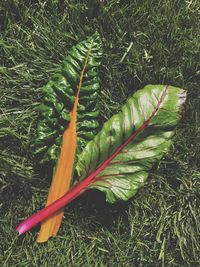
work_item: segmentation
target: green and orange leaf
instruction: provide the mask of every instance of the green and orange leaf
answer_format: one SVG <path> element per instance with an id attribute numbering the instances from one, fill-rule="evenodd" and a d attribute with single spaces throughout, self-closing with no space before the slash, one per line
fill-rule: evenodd
<path id="1" fill-rule="evenodd" d="M 91 140 L 97 131 L 99 125 L 97 120 L 99 112 L 97 106 L 97 95 L 99 88 L 99 80 L 97 74 L 97 69 L 100 63 L 101 55 L 101 42 L 98 34 L 94 34 L 93 36 L 73 47 L 70 51 L 62 66 L 60 73 L 56 74 L 44 89 L 45 94 L 44 103 L 40 107 L 43 119 L 38 127 L 39 131 L 37 142 L 39 146 L 38 152 L 45 151 L 45 154 L 41 162 L 52 160 L 56 161 L 56 168 L 46 205 L 47 206 L 65 194 L 69 189 L 73 172 L 75 159 L 75 155 L 80 152 L 88 141 Z M 45 242 L 50 237 L 57 234 L 63 217 L 63 210 L 61 210 L 43 222 L 37 241 L 38 242 Z M 62 139 L 62 145 L 59 143 Z M 47 146 L 50 142 L 50 147 Z"/>

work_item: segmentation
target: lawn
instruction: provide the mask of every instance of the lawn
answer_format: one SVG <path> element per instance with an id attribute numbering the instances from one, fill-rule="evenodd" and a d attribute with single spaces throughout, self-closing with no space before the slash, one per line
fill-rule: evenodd
<path id="1" fill-rule="evenodd" d="M 200 1 L 171 0 L 161 1 L 149 0 L 109 1 L 91 0 L 85 1 L 51 0 L 47 1 L 41 0 L 1 0 L 0 7 L 0 206 L 0 265 L 7 267 L 29 267 L 33 266 L 46 267 L 105 267 L 124 267 L 189 266 L 193 267 L 200 266 L 200 161 L 200 63 Z M 135 197 L 126 203 L 109 204 L 105 202 L 104 194 L 94 190 L 90 190 L 65 208 L 65 218 L 58 235 L 42 245 L 35 242 L 39 226 L 19 238 L 14 228 L 21 221 L 45 205 L 51 177 L 46 169 L 41 169 L 34 157 L 34 138 L 36 131 L 38 115 L 36 108 L 42 99 L 42 88 L 59 67 L 70 47 L 98 31 L 103 41 L 103 58 L 100 70 L 101 91 L 99 98 L 101 124 L 117 112 L 130 95 L 147 84 L 168 84 L 187 89 L 188 95 L 182 119 L 177 128 L 173 146 L 170 151 L 151 172 L 146 184 Z"/>

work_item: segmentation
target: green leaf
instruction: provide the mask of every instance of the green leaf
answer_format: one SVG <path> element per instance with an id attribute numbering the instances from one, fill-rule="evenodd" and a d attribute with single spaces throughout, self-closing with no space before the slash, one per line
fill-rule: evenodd
<path id="1" fill-rule="evenodd" d="M 106 193 L 106 201 L 113 203 L 118 200 L 126 201 L 131 197 L 135 195 L 139 188 L 143 186 L 154 163 L 160 160 L 164 154 L 168 151 L 172 142 L 171 138 L 174 134 L 175 127 L 180 119 L 180 113 L 182 105 L 185 101 L 186 95 L 185 91 L 177 87 L 158 85 L 148 85 L 143 89 L 136 92 L 122 108 L 122 110 L 119 114 L 115 115 L 105 123 L 101 131 L 97 134 L 93 140 L 89 142 L 80 156 L 76 168 L 81 180 L 87 184 L 87 188 L 95 188 Z M 85 181 L 90 178 L 90 183 Z"/>
<path id="2" fill-rule="evenodd" d="M 93 36 L 72 47 L 58 72 L 51 79 L 43 89 L 44 99 L 43 97 L 43 102 L 39 107 L 41 118 L 38 127 L 38 132 L 35 144 L 37 145 L 36 154 L 39 154 L 42 162 L 53 160 L 55 163 L 59 156 L 62 138 L 62 136 L 70 121 L 70 115 L 75 99 L 80 81 L 82 71 L 87 58 L 87 65 L 85 69 L 80 91 L 78 107 L 77 126 L 78 140 L 77 153 L 79 154 L 88 141 L 92 139 L 97 134 L 99 126 L 98 119 L 99 111 L 97 103 L 97 100 L 99 88 L 99 79 L 97 74 L 97 70 L 100 64 L 102 54 L 100 37 L 97 32 Z"/>

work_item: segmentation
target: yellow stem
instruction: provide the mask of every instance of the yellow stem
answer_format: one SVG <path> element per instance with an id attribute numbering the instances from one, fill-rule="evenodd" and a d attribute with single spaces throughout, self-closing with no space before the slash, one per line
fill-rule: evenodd
<path id="1" fill-rule="evenodd" d="M 74 104 L 72 110 L 70 114 L 70 122 L 68 126 L 63 135 L 63 139 L 62 144 L 60 155 L 57 166 L 56 172 L 52 182 L 47 201 L 46 206 L 47 206 L 56 200 L 61 197 L 68 191 L 70 187 L 70 183 L 72 175 L 76 149 L 77 141 L 76 123 L 77 115 L 77 109 L 79 98 L 80 90 L 82 85 L 84 72 L 89 58 L 89 52 L 83 68 L 81 73 L 77 93 Z M 51 216 L 42 222 L 41 228 L 37 240 L 38 243 L 42 242 L 46 242 L 50 237 L 56 235 L 60 227 L 64 213 L 63 209 L 62 209 Z"/>

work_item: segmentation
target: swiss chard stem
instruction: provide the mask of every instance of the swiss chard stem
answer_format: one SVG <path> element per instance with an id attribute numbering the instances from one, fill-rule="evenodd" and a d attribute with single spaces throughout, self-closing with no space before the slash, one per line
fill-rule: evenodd
<path id="1" fill-rule="evenodd" d="M 57 211 L 61 209 L 66 205 L 76 198 L 86 190 L 88 186 L 91 182 L 91 176 L 87 176 L 89 177 L 76 185 L 62 197 L 57 200 L 48 206 L 42 209 L 38 212 L 34 214 L 24 221 L 18 225 L 16 229 L 19 233 L 19 235 L 20 235 L 26 232 L 32 228 L 37 224 L 50 216 Z"/>

